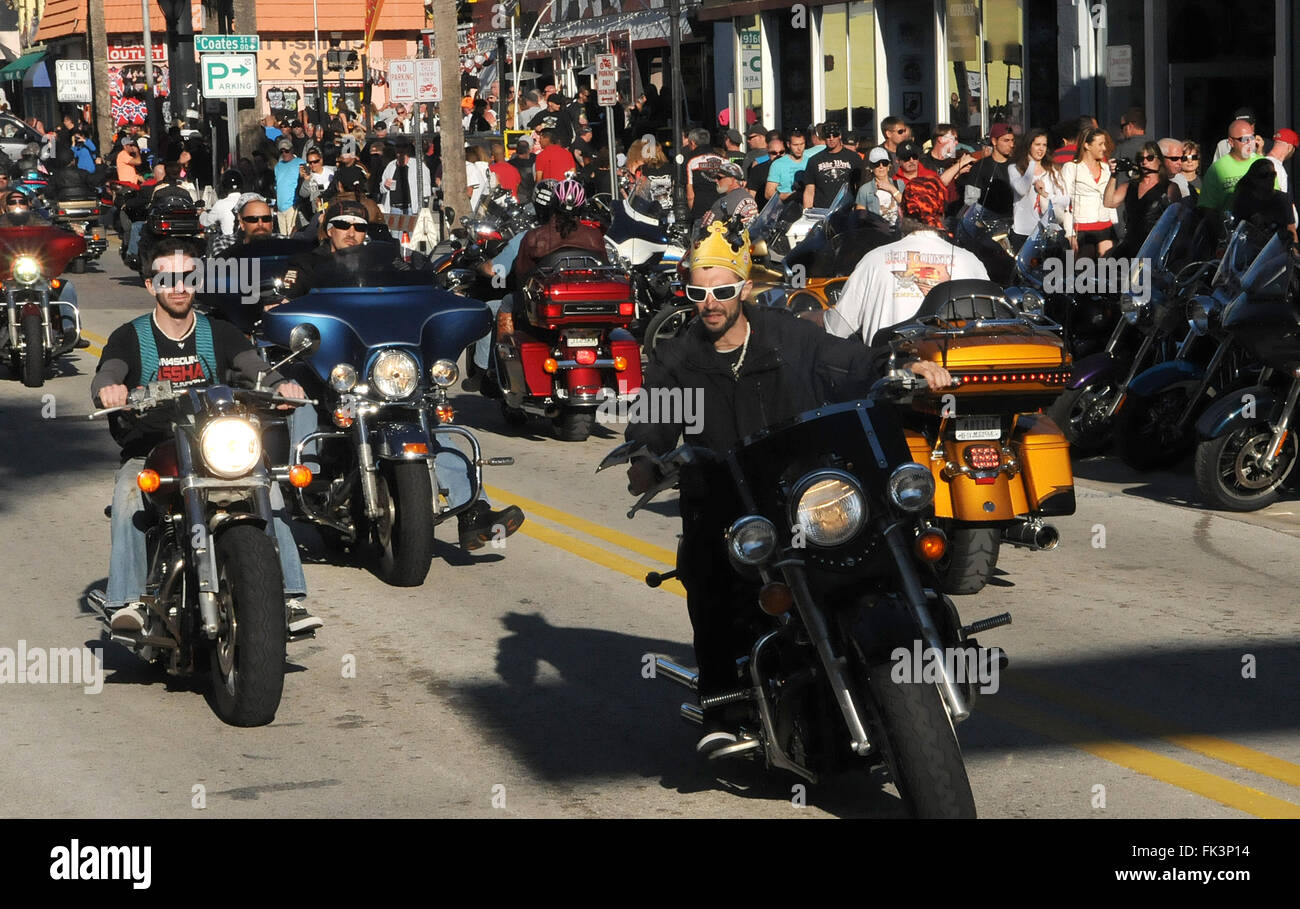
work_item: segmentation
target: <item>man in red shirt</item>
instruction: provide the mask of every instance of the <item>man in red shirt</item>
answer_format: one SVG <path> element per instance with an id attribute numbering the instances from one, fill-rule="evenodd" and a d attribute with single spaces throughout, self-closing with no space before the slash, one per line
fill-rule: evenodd
<path id="1" fill-rule="evenodd" d="M 1075 124 L 1076 128 L 1074 135 L 1066 135 L 1067 143 L 1054 152 L 1054 161 L 1058 166 L 1075 160 L 1078 151 L 1077 140 L 1079 135 L 1098 126 L 1097 118 L 1087 115 L 1079 117 Z"/>
<path id="2" fill-rule="evenodd" d="M 551 129 L 543 129 L 538 137 L 542 148 L 534 162 L 535 178 L 538 182 L 545 180 L 564 180 L 569 173 L 576 170 L 577 165 L 573 155 L 556 141 L 556 132 Z"/>
<path id="3" fill-rule="evenodd" d="M 896 151 L 898 166 L 894 176 L 901 188 L 905 188 L 907 184 L 918 177 L 927 176 L 939 179 L 939 175 L 930 169 L 920 164 L 921 149 L 914 141 L 908 140 L 898 145 Z"/>
<path id="4" fill-rule="evenodd" d="M 491 150 L 492 162 L 489 167 L 490 172 L 496 175 L 499 185 L 510 192 L 514 198 L 518 199 L 518 191 L 521 181 L 521 176 L 518 170 L 505 160 L 505 149 L 502 143 L 493 143 Z"/>

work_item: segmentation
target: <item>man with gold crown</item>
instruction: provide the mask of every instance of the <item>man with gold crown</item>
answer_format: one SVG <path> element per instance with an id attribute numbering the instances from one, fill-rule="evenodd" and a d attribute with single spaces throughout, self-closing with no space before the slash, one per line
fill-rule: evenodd
<path id="1" fill-rule="evenodd" d="M 750 244 L 747 233 L 723 221 L 712 222 L 690 251 L 686 294 L 697 314 L 680 336 L 657 345 L 645 376 L 645 394 L 680 388 L 679 399 L 695 396 L 690 442 L 723 454 L 743 438 L 770 425 L 832 401 L 850 400 L 866 394 L 872 382 L 884 373 L 889 349 L 873 350 L 856 341 L 833 337 L 813 322 L 795 318 L 790 311 L 744 303 L 752 289 Z M 678 577 L 686 588 L 699 672 L 698 693 L 703 698 L 724 692 L 734 678 L 734 659 L 745 651 L 746 642 L 735 638 L 733 616 L 748 594 L 729 567 L 723 532 L 740 512 L 740 502 L 724 491 L 733 488 L 717 467 L 701 466 L 681 473 L 681 507 L 683 531 L 678 551 Z M 659 413 L 655 422 L 631 423 L 626 433 L 627 440 L 642 442 L 657 455 L 672 451 L 687 428 L 684 415 Z M 705 712 L 705 734 L 696 749 L 703 754 L 737 741 L 724 708 Z M 655 469 L 651 461 L 639 458 L 629 466 L 629 491 L 639 495 L 656 482 Z M 952 382 L 945 369 L 919 360 L 906 366 L 938 391 Z"/>

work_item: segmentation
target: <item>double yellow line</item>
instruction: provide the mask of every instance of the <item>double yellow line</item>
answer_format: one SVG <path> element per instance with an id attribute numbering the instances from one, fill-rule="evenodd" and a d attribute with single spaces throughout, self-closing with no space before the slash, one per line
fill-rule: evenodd
<path id="1" fill-rule="evenodd" d="M 88 331 L 83 328 L 81 332 L 81 336 L 92 343 L 92 346 L 83 349 L 89 354 L 97 358 L 102 356 L 103 346 L 107 343 L 107 339 L 96 334 Z"/>
<path id="2" fill-rule="evenodd" d="M 1125 741 L 1116 741 L 1093 725 L 1100 721 L 1124 727 L 1126 739 L 1157 741 L 1300 789 L 1300 765 L 1231 741 L 1183 729 L 1140 711 L 1051 682 L 1038 673 L 1017 673 L 1012 684 L 1005 687 L 999 696 L 982 698 L 979 709 L 1003 721 L 1080 750 L 1114 764 L 1257 817 L 1300 819 L 1300 803 L 1290 801 Z M 530 518 L 519 533 L 640 581 L 648 571 L 674 567 L 676 561 L 674 552 L 498 487 L 487 485 L 484 490 L 494 499 L 521 506 Z M 1090 716 L 1091 722 L 1074 722 L 1005 695 L 1027 694 L 1056 706 Z M 608 548 L 538 522 L 535 517 L 615 547 Z M 659 589 L 684 597 L 685 591 L 677 580 L 664 582 Z M 613 550 L 640 555 L 641 560 Z"/>

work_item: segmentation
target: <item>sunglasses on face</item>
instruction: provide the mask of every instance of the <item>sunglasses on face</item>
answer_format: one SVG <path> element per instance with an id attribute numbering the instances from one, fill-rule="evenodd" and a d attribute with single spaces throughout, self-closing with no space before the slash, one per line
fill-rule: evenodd
<path id="1" fill-rule="evenodd" d="M 899 162 L 918 160 L 920 156 L 913 154 L 906 154 L 904 155 L 899 155 L 898 158 Z"/>
<path id="2" fill-rule="evenodd" d="M 1178 155 L 1179 156 L 1172 155 L 1164 155 L 1165 160 L 1182 162 L 1184 156 Z"/>
<path id="3" fill-rule="evenodd" d="M 241 216 L 241 221 L 245 223 L 273 223 L 273 215 L 268 214 L 266 215 L 259 215 Z"/>
<path id="4" fill-rule="evenodd" d="M 1253 142 L 1256 136 L 1252 135 L 1246 135 L 1239 137 L 1230 137 L 1234 141 L 1242 143 Z"/>
<path id="5" fill-rule="evenodd" d="M 332 229 L 343 231 L 355 231 L 361 233 L 366 232 L 366 225 L 337 219 L 329 222 L 328 226 Z"/>
<path id="6" fill-rule="evenodd" d="M 1196 161 L 1200 159 L 1198 154 L 1193 155 L 1188 155 L 1184 156 L 1183 160 L 1188 161 Z"/>
<path id="7" fill-rule="evenodd" d="M 714 286 L 685 285 L 685 293 L 688 300 L 694 303 L 704 303 L 711 294 L 714 299 L 720 302 L 725 302 L 737 297 L 747 282 L 741 281 L 734 284 L 726 284 Z"/>
<path id="8" fill-rule="evenodd" d="M 164 271 L 155 272 L 152 282 L 165 288 L 173 288 L 188 287 L 197 273 L 197 268 L 182 272 Z"/>
<path id="9" fill-rule="evenodd" d="M 322 163 L 322 159 L 318 158 L 313 159 L 308 159 L 307 163 L 312 164 Z"/>
<path id="10" fill-rule="evenodd" d="M 872 166 L 873 168 L 888 167 L 890 163 L 887 159 L 886 161 L 881 161 L 873 162 Z"/>
<path id="11" fill-rule="evenodd" d="M 1151 155 L 1140 155 L 1138 160 L 1145 161 L 1154 161 L 1158 160 L 1157 156 Z"/>

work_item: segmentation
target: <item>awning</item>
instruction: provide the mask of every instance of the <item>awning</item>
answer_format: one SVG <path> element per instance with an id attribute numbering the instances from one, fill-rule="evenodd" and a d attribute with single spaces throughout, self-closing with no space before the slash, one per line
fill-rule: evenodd
<path id="1" fill-rule="evenodd" d="M 0 79 L 9 80 L 14 80 L 22 78 L 30 68 L 46 56 L 46 51 L 41 50 L 25 54 L 0 69 Z"/>

